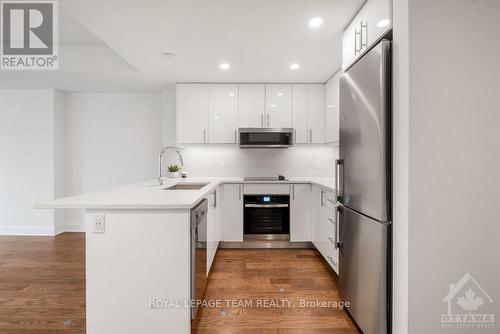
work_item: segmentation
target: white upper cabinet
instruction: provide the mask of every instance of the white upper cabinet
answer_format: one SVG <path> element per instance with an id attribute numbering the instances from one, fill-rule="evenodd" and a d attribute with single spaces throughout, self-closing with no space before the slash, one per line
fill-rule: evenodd
<path id="1" fill-rule="evenodd" d="M 339 138 L 339 82 L 341 74 L 341 71 L 338 71 L 325 85 L 325 142 L 328 143 L 334 142 L 338 142 Z"/>
<path id="2" fill-rule="evenodd" d="M 325 128 L 324 107 L 324 84 L 309 84 L 307 88 L 308 92 L 308 96 L 307 101 L 308 109 L 307 107 L 308 113 L 309 143 L 314 143 L 316 144 L 325 142 L 324 132 Z"/>
<path id="3" fill-rule="evenodd" d="M 325 143 L 325 89 L 323 84 L 177 84 L 177 143 L 182 144 L 213 143 L 238 143 L 238 128 L 295 128 L 294 139 L 296 144 L 319 143 Z"/>
<path id="4" fill-rule="evenodd" d="M 265 84 L 239 84 L 239 128 L 257 128 L 264 127 L 265 111 Z"/>
<path id="5" fill-rule="evenodd" d="M 237 143 L 238 115 L 238 85 L 234 84 L 209 84 L 209 143 Z"/>
<path id="6" fill-rule="evenodd" d="M 292 128 L 292 84 L 266 84 L 266 112 L 265 127 L 276 128 Z"/>
<path id="7" fill-rule="evenodd" d="M 343 33 L 342 54 L 342 66 L 344 70 L 348 68 L 364 52 L 392 28 L 392 9 L 391 0 L 368 0 Z"/>
<path id="8" fill-rule="evenodd" d="M 177 139 L 178 143 L 207 143 L 208 139 L 208 84 L 178 84 L 176 91 L 176 119 Z"/>
<path id="9" fill-rule="evenodd" d="M 295 133 L 294 134 L 294 141 L 301 144 L 308 143 L 309 139 L 308 134 L 308 89 L 307 84 L 293 84 L 292 87 L 292 122 Z"/>

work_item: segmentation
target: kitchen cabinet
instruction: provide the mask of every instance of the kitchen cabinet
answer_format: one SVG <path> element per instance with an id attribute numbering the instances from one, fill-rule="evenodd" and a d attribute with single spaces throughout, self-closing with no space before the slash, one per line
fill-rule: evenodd
<path id="1" fill-rule="evenodd" d="M 310 184 L 290 184 L 290 242 L 299 242 L 312 241 L 311 202 L 311 198 L 312 192 Z"/>
<path id="2" fill-rule="evenodd" d="M 319 224 L 320 204 L 319 206 L 320 200 L 320 187 L 316 185 L 312 185 L 311 205 L 311 209 L 312 241 L 313 245 L 317 248 L 319 247 Z"/>
<path id="3" fill-rule="evenodd" d="M 368 0 L 351 22 L 343 33 L 342 46 L 342 68 L 345 70 L 353 63 L 367 50 L 374 44 L 392 28 L 392 2 L 389 0 Z"/>
<path id="4" fill-rule="evenodd" d="M 209 109 L 209 143 L 237 143 L 238 119 L 238 85 L 234 84 L 209 84 Z"/>
<path id="5" fill-rule="evenodd" d="M 339 142 L 339 97 L 340 93 L 339 82 L 341 74 L 341 71 L 338 71 L 325 85 L 325 143 Z"/>
<path id="6" fill-rule="evenodd" d="M 336 222 L 336 207 L 334 203 L 334 192 L 328 189 L 314 186 L 313 188 L 312 207 L 312 241 L 314 245 L 337 274 L 339 272 L 338 261 L 339 261 L 338 250 L 336 246 L 337 220 Z"/>
<path id="7" fill-rule="evenodd" d="M 276 128 L 292 128 L 292 84 L 266 84 L 266 112 L 265 127 Z"/>
<path id="8" fill-rule="evenodd" d="M 223 187 L 223 240 L 237 242 L 243 241 L 243 184 L 224 184 Z"/>
<path id="9" fill-rule="evenodd" d="M 292 123 L 294 130 L 294 143 L 304 144 L 309 142 L 308 131 L 308 88 L 307 84 L 293 84 L 292 87 Z"/>
<path id="10" fill-rule="evenodd" d="M 208 139 L 208 85 L 206 84 L 178 84 L 176 90 L 176 123 L 177 141 L 179 144 L 202 143 L 207 143 Z"/>
<path id="11" fill-rule="evenodd" d="M 324 97 L 324 84 L 309 84 L 307 87 L 307 107 L 308 119 L 309 143 L 317 144 L 321 144 L 325 142 L 324 132 L 325 128 Z"/>
<path id="12" fill-rule="evenodd" d="M 221 216 L 219 208 L 220 193 L 217 189 L 207 196 L 208 203 L 207 224 L 207 275 L 209 274 L 212 264 L 214 260 L 220 239 L 220 222 Z"/>
<path id="13" fill-rule="evenodd" d="M 290 195 L 290 188 L 288 184 L 284 184 L 262 183 L 248 183 L 244 185 L 244 194 L 247 195 Z"/>
<path id="14" fill-rule="evenodd" d="M 238 108 L 239 128 L 258 128 L 265 127 L 264 123 L 265 117 L 265 84 L 238 84 L 239 96 L 239 106 Z"/>

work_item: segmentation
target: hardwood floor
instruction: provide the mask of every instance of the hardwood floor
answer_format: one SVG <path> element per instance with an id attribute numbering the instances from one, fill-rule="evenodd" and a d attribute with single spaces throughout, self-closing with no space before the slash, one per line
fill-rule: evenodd
<path id="1" fill-rule="evenodd" d="M 193 333 L 200 334 L 244 333 L 249 334 L 289 334 L 358 333 L 345 311 L 334 308 L 322 308 L 300 307 L 300 300 L 339 301 L 336 282 L 315 250 L 219 250 L 206 292 L 206 300 L 222 300 L 221 307 L 203 308 L 193 326 Z M 5 334 L 31 333 L 36 334 L 85 333 L 85 253 L 83 233 L 65 233 L 55 237 L 12 237 L 0 236 L 0 333 Z M 265 307 L 270 300 L 290 300 L 295 307 Z M 239 301 L 252 300 L 246 307 L 229 307 L 225 304 L 227 299 Z"/>
<path id="2" fill-rule="evenodd" d="M 249 334 L 289 334 L 358 333 L 346 312 L 337 308 L 301 307 L 301 300 L 312 302 L 316 300 L 323 301 L 339 301 L 337 283 L 316 251 L 311 249 L 281 250 L 233 250 L 223 249 L 218 251 L 205 296 L 205 300 L 222 300 L 221 307 L 203 308 L 197 319 L 193 324 L 193 333 L 200 334 L 244 333 Z M 290 302 L 290 307 L 265 307 L 264 301 L 285 301 L 285 306 Z M 246 307 L 229 307 L 224 300 L 234 300 L 248 303 Z"/>
<path id="3" fill-rule="evenodd" d="M 84 233 L 65 233 L 55 237 L 20 237 L 0 236 L 0 333 L 7 334 L 31 333 L 36 334 L 85 333 L 85 266 Z"/>

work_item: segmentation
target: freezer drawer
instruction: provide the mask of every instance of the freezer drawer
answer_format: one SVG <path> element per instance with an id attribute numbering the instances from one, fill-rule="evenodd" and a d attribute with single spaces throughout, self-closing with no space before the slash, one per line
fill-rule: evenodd
<path id="1" fill-rule="evenodd" d="M 389 325 L 389 308 L 388 303 L 390 299 L 389 294 L 388 272 L 389 258 L 389 224 L 373 220 L 345 207 L 341 207 L 340 212 L 339 239 L 340 245 L 339 264 L 339 287 L 342 300 L 350 302 L 349 312 L 365 334 L 373 334 L 386 333 Z"/>

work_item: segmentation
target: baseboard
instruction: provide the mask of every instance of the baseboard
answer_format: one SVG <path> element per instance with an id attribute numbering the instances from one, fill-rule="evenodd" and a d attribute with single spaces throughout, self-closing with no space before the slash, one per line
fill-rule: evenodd
<path id="1" fill-rule="evenodd" d="M 85 232 L 85 226 L 84 224 L 80 224 L 76 223 L 78 224 L 66 224 L 65 227 L 64 232 Z"/>
<path id="2" fill-rule="evenodd" d="M 11 226 L 0 226 L 0 235 L 24 236 L 54 236 L 55 232 L 53 227 L 25 226 L 27 227 Z"/>

